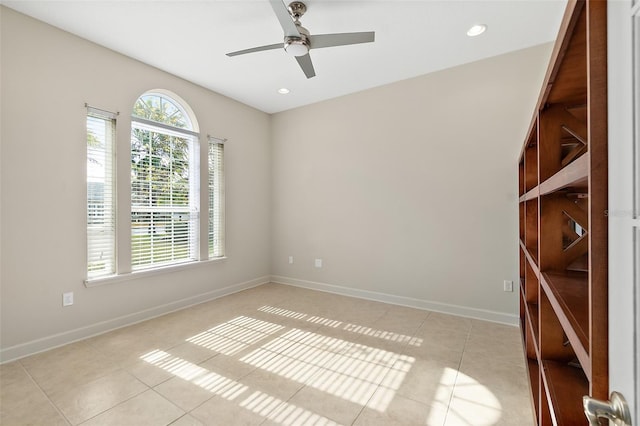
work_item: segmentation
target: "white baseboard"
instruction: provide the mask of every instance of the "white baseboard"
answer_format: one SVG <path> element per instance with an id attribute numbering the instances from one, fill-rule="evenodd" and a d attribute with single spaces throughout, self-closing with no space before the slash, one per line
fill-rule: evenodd
<path id="1" fill-rule="evenodd" d="M 0 363 L 4 363 L 58 347 L 67 344 L 150 319 L 234 293 L 261 285 L 269 282 L 270 276 L 264 276 L 258 278 L 176 301 L 137 312 L 53 335 L 6 348 L 0 349 Z"/>
<path id="2" fill-rule="evenodd" d="M 376 301 L 415 308 L 488 321 L 514 326 L 519 326 L 519 319 L 518 315 L 443 303 L 387 294 L 371 291 L 351 288 L 281 276 L 271 276 L 271 282 L 347 296 Z"/>

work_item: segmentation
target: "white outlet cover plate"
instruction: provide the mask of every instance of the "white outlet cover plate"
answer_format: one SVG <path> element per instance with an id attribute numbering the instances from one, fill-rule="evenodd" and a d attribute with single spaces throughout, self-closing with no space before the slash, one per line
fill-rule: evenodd
<path id="1" fill-rule="evenodd" d="M 73 297 L 73 292 L 65 292 L 67 293 L 63 293 L 63 306 L 69 306 L 73 305 L 74 302 Z"/>

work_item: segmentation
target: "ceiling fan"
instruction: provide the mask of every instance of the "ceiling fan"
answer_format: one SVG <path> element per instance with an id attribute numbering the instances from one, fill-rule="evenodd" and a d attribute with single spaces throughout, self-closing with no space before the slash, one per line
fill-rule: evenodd
<path id="1" fill-rule="evenodd" d="M 230 57 L 262 51 L 283 48 L 288 54 L 293 55 L 308 79 L 316 75 L 310 55 L 308 50 L 313 49 L 372 42 L 374 42 L 375 32 L 360 32 L 311 35 L 307 29 L 301 26 L 299 18 L 303 16 L 307 9 L 306 5 L 300 1 L 292 1 L 288 7 L 280 0 L 269 0 L 284 32 L 284 42 L 237 51 L 225 54 Z"/>

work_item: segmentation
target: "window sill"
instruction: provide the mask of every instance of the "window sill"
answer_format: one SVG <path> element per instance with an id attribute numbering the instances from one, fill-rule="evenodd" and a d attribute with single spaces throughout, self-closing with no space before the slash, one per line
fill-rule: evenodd
<path id="1" fill-rule="evenodd" d="M 115 275 L 93 278 L 84 280 L 84 285 L 88 288 L 127 281 L 176 272 L 200 266 L 208 265 L 227 260 L 226 256 L 217 258 L 199 261 L 189 262 L 150 269 L 137 271 Z"/>

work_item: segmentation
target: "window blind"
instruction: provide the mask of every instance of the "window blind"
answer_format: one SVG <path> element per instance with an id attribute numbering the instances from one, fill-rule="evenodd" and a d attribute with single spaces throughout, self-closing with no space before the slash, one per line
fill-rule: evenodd
<path id="1" fill-rule="evenodd" d="M 208 139 L 208 180 L 209 202 L 208 234 L 209 250 L 209 259 L 224 257 L 224 144 L 225 140 L 209 136 Z"/>
<path id="2" fill-rule="evenodd" d="M 114 168 L 114 152 L 116 121 L 115 114 L 88 107 L 87 112 L 87 254 L 87 279 L 116 274 L 115 257 L 115 234 L 116 230 Z"/>
<path id="3" fill-rule="evenodd" d="M 180 128 L 169 132 L 162 128 L 132 121 L 131 172 L 131 262 L 132 270 L 136 270 L 197 260 L 198 246 L 197 241 L 199 217 L 197 207 L 198 194 L 195 167 L 194 137 L 186 132 L 180 137 Z"/>

